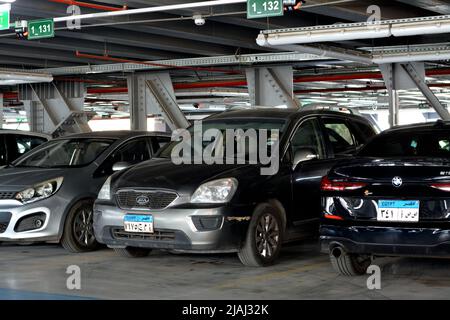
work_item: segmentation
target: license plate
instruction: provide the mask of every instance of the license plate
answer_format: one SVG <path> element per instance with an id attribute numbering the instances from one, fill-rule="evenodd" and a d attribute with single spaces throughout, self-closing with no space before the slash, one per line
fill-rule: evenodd
<path id="1" fill-rule="evenodd" d="M 378 211 L 377 220 L 380 221 L 405 222 L 419 222 L 419 206 L 420 202 L 415 200 L 409 200 L 405 201 L 401 200 L 378 200 Z"/>
<path id="2" fill-rule="evenodd" d="M 151 215 L 133 215 L 129 214 L 124 216 L 124 229 L 126 232 L 147 233 L 152 233 L 154 232 L 153 225 L 153 216 Z"/>

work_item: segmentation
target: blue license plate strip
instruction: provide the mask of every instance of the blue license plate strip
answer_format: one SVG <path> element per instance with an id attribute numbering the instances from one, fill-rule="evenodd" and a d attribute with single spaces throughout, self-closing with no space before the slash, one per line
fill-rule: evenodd
<path id="1" fill-rule="evenodd" d="M 419 209 L 420 201 L 414 200 L 378 200 L 378 205 L 380 209 L 388 208 L 405 209 Z"/>
<path id="2" fill-rule="evenodd" d="M 141 215 L 127 214 L 126 216 L 125 214 L 124 221 L 126 222 L 130 222 L 147 223 L 153 223 L 153 216 L 151 215 Z"/>

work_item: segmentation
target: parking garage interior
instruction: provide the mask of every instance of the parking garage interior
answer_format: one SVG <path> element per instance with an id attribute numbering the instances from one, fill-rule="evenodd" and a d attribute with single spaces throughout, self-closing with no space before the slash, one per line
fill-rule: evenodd
<path id="1" fill-rule="evenodd" d="M 450 120 L 447 107 L 450 103 L 450 2 L 443 0 L 328 0 L 272 1 L 270 5 L 281 4 L 280 11 L 262 9 L 262 13 L 252 8 L 269 2 L 258 0 L 181 1 L 177 0 L 22 0 L 0 1 L 0 22 L 7 20 L 0 30 L 0 131 L 35 132 L 51 139 L 69 137 L 73 134 L 119 130 L 159 132 L 167 135 L 196 121 L 227 112 L 273 107 L 277 109 L 320 110 L 360 116 L 381 132 L 394 126 Z M 276 265 L 263 268 L 245 267 L 233 253 L 196 253 L 156 250 L 142 260 L 119 257 L 104 245 L 97 251 L 78 254 L 69 253 L 54 241 L 3 241 L 0 232 L 0 299 L 82 299 L 219 300 L 366 299 L 446 299 L 450 293 L 449 260 L 401 257 L 378 257 L 374 260 L 381 269 L 381 288 L 370 288 L 368 276 L 343 278 L 333 271 L 327 254 L 321 252 L 317 238 L 293 242 L 283 247 Z M 81 288 L 71 288 L 68 282 L 73 264 L 81 268 Z"/>

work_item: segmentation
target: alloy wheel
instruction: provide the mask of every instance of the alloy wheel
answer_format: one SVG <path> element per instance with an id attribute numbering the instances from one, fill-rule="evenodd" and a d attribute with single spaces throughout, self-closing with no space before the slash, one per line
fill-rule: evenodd
<path id="1" fill-rule="evenodd" d="M 76 240 L 81 246 L 88 247 L 92 246 L 95 242 L 95 237 L 93 229 L 93 209 L 89 207 L 81 207 L 77 212 L 75 217 L 73 226 L 74 230 L 74 235 Z"/>
<path id="2" fill-rule="evenodd" d="M 279 226 L 276 219 L 273 215 L 269 213 L 264 213 L 260 218 L 257 225 L 256 230 L 256 247 L 260 256 L 269 259 L 275 254 L 278 248 L 280 240 L 280 233 Z"/>

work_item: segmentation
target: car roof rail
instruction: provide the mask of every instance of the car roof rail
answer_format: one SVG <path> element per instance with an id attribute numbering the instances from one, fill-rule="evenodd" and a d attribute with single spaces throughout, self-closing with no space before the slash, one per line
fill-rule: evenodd
<path id="1" fill-rule="evenodd" d="M 322 110 L 340 112 L 349 114 L 353 114 L 360 115 L 360 114 L 357 110 L 344 107 L 342 107 L 335 105 L 326 105 L 316 104 L 312 104 L 310 105 L 306 105 L 301 108 L 302 111 L 317 110 Z"/>
<path id="2" fill-rule="evenodd" d="M 434 125 L 436 127 L 442 127 L 449 124 L 449 122 L 447 121 L 441 120 L 443 119 L 440 119 L 436 120 L 436 121 Z"/>

